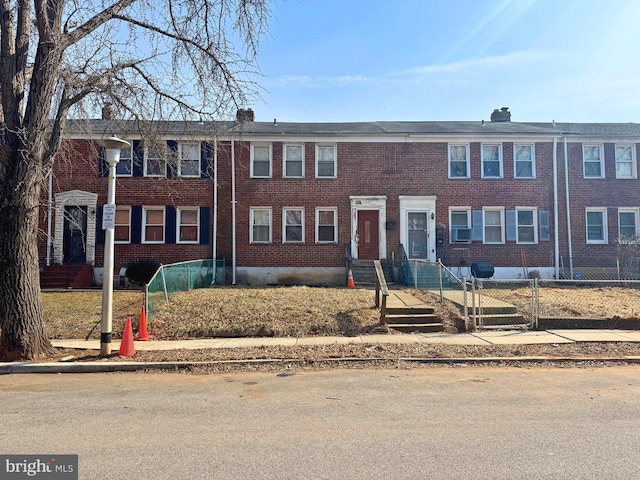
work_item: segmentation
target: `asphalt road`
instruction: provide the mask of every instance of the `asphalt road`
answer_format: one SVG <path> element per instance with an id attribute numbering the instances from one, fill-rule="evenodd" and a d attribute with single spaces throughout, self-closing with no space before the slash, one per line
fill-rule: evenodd
<path id="1" fill-rule="evenodd" d="M 274 373 L 247 373 L 196 375 L 176 373 L 0 376 L 0 454 L 79 454 L 80 479 L 475 479 L 640 479 L 640 366 L 589 368 L 440 367 L 409 370 L 358 370 L 310 371 L 282 377 Z"/>

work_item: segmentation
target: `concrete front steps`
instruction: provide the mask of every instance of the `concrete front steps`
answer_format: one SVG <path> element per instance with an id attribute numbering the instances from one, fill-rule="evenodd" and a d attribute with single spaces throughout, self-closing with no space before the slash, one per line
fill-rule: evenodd
<path id="1" fill-rule="evenodd" d="M 356 286 L 371 286 L 375 285 L 376 279 L 376 272 L 374 264 L 374 260 L 363 260 L 353 259 L 351 263 L 351 267 L 354 280 Z M 381 262 L 385 279 L 388 285 L 393 284 L 393 269 L 391 264 L 383 260 Z"/>
<path id="2" fill-rule="evenodd" d="M 58 265 L 44 266 L 40 274 L 40 285 L 42 289 L 63 289 L 72 288 L 76 289 L 89 288 L 93 287 L 93 269 L 91 265 L 81 264 L 73 265 Z"/>
<path id="3" fill-rule="evenodd" d="M 413 296 L 400 291 L 392 291 L 387 299 L 386 318 L 387 327 L 400 332 L 408 333 L 417 332 L 421 333 L 440 332 L 444 330 L 443 324 L 435 313 L 433 308 L 423 303 Z"/>

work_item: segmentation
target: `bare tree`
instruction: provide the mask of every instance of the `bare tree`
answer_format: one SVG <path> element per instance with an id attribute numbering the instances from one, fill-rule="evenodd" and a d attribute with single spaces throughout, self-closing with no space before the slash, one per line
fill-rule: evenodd
<path id="1" fill-rule="evenodd" d="M 117 0 L 113 2 L 94 0 L 0 0 L 0 358 L 8 360 L 36 358 L 51 353 L 53 349 L 45 333 L 42 304 L 40 298 L 37 242 L 38 214 L 41 185 L 50 172 L 61 143 L 67 117 L 89 118 L 107 104 L 122 118 L 145 120 L 212 119 L 223 117 L 258 94 L 255 61 L 259 40 L 264 33 L 270 13 L 267 0 Z"/>

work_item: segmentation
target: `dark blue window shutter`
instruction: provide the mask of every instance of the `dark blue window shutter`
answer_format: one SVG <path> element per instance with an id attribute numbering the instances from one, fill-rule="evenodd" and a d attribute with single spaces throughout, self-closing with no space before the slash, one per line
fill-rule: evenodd
<path id="1" fill-rule="evenodd" d="M 208 245 L 210 241 L 210 207 L 204 206 L 200 208 L 200 245 Z"/>
<path id="2" fill-rule="evenodd" d="M 472 210 L 472 241 L 483 241 L 483 214 L 482 210 Z"/>
<path id="3" fill-rule="evenodd" d="M 167 178 L 172 178 L 178 176 L 178 161 L 179 163 L 178 154 L 178 142 L 174 140 L 167 140 L 167 146 L 170 151 L 169 158 L 166 165 L 166 172 Z"/>
<path id="4" fill-rule="evenodd" d="M 133 140 L 133 177 L 142 177 L 144 173 L 143 167 L 144 157 L 144 147 L 142 141 L 138 140 Z"/>
<path id="5" fill-rule="evenodd" d="M 200 165 L 201 172 L 201 178 L 212 178 L 213 176 L 212 155 L 213 157 L 212 147 L 209 142 L 201 142 L 201 167 Z"/>
<path id="6" fill-rule="evenodd" d="M 105 150 L 103 147 L 99 147 L 98 150 L 98 155 L 99 169 L 98 173 L 99 177 L 107 177 L 108 175 L 108 165 L 106 161 L 105 154 Z"/>
<path id="7" fill-rule="evenodd" d="M 131 206 L 131 244 L 140 244 L 142 235 L 142 206 Z"/>
<path id="8" fill-rule="evenodd" d="M 97 206 L 96 209 L 96 245 L 105 245 L 105 230 L 102 229 L 103 210 L 103 206 Z"/>
<path id="9" fill-rule="evenodd" d="M 539 236 L 540 241 L 550 241 L 550 225 L 549 223 L 550 219 L 549 210 L 539 210 L 539 227 L 540 231 Z"/>
<path id="10" fill-rule="evenodd" d="M 516 241 L 517 239 L 516 210 L 506 210 L 506 241 Z"/>
<path id="11" fill-rule="evenodd" d="M 176 208 L 173 206 L 166 206 L 165 221 L 165 244 L 176 244 Z"/>

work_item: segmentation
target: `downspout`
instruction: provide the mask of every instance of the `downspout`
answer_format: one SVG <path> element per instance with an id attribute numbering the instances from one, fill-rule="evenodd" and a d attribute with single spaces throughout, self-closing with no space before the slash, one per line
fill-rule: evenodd
<path id="1" fill-rule="evenodd" d="M 554 205 L 554 263 L 555 267 L 554 272 L 554 278 L 559 280 L 559 230 L 558 193 L 557 147 L 558 138 L 554 136 L 553 145 L 553 183 Z"/>
<path id="2" fill-rule="evenodd" d="M 217 225 L 218 203 L 218 167 L 217 165 L 218 157 L 217 136 L 214 136 L 214 149 L 213 160 L 214 176 L 213 209 L 213 229 L 212 233 L 213 237 L 212 242 L 212 251 L 213 267 L 214 271 L 211 283 L 212 285 L 216 283 L 217 269 Z"/>
<path id="3" fill-rule="evenodd" d="M 568 252 L 569 258 L 570 278 L 573 279 L 573 266 L 572 243 L 571 215 L 570 211 L 569 194 L 569 182 L 568 155 L 567 140 L 566 135 L 563 139 L 564 145 L 564 158 L 565 180 L 565 191 L 566 209 L 567 221 L 566 219 L 567 230 Z"/>
<path id="4" fill-rule="evenodd" d="M 53 206 L 52 197 L 52 181 L 53 169 L 50 170 L 48 181 L 48 202 L 47 225 L 47 236 L 46 259 L 46 266 L 51 266 L 51 258 L 52 238 L 51 234 L 52 230 L 52 204 Z"/>
<path id="5" fill-rule="evenodd" d="M 231 137 L 231 157 L 232 165 L 231 163 L 232 177 L 232 250 L 232 284 L 236 285 L 236 202 L 236 187 L 235 164 L 235 143 L 233 135 Z"/>

